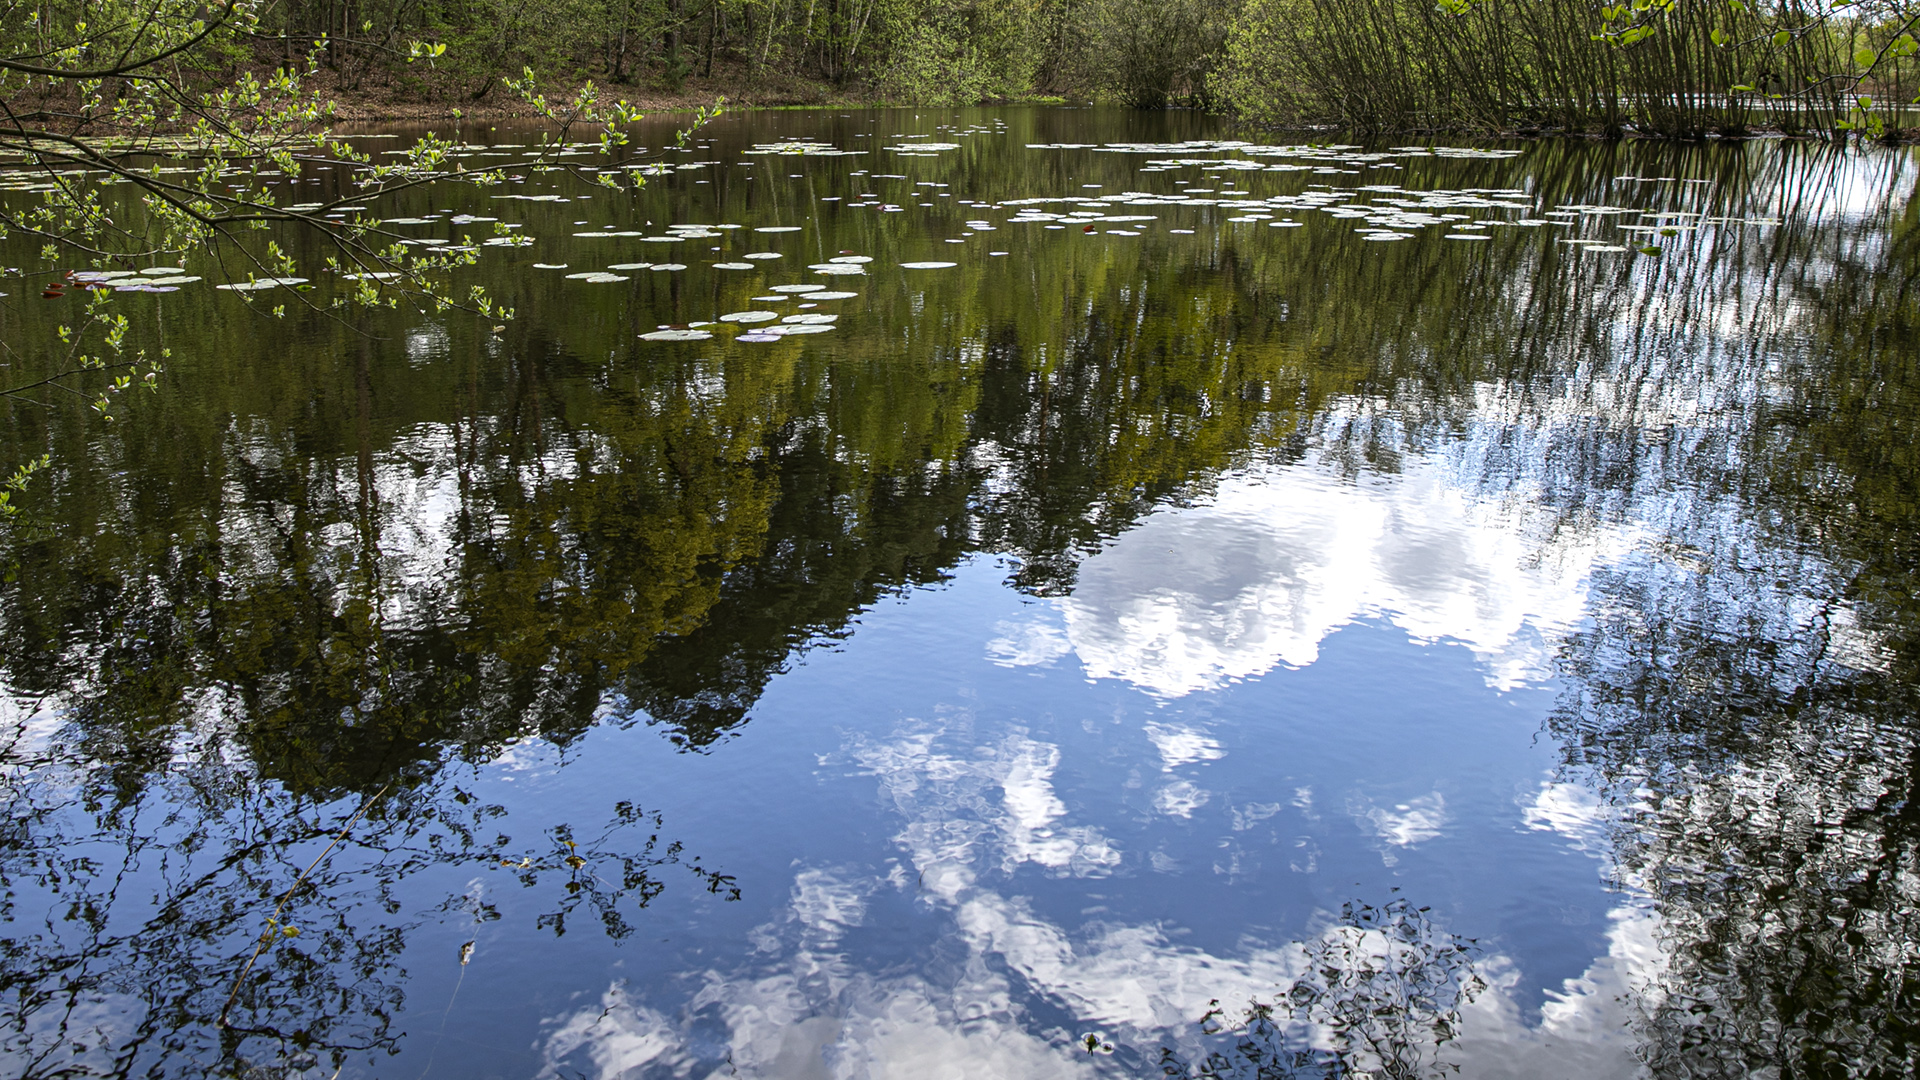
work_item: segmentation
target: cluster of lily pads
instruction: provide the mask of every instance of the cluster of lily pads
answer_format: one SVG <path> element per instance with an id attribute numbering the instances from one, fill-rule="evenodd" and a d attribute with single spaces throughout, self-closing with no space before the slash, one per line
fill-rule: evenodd
<path id="1" fill-rule="evenodd" d="M 201 281 L 201 277 L 187 274 L 182 267 L 150 267 L 139 271 L 123 270 L 91 270 L 74 272 L 68 277 L 77 284 L 90 287 L 108 287 L 118 292 L 164 293 L 178 291 L 179 286 Z"/>
<path id="2" fill-rule="evenodd" d="M 691 342 L 712 340 L 716 330 L 733 329 L 746 331 L 736 335 L 734 341 L 750 343 L 771 343 L 790 337 L 825 333 L 834 329 L 839 318 L 838 314 L 804 311 L 784 316 L 779 312 L 759 308 L 721 314 L 714 321 L 698 321 L 682 326 L 663 326 L 639 336 L 642 341 Z M 799 300 L 802 308 L 811 308 L 820 303 L 855 298 L 858 293 L 833 290 L 819 284 L 795 283 L 772 286 L 768 295 L 754 297 L 757 303 L 777 303 Z"/>

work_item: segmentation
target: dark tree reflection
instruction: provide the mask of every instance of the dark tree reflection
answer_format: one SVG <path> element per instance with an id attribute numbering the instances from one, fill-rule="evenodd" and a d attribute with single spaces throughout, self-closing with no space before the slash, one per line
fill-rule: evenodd
<path id="1" fill-rule="evenodd" d="M 288 1076 L 393 1052 L 408 973 L 399 962 L 411 933 L 430 921 L 484 922 L 501 917 L 491 902 L 462 883 L 475 877 L 532 892 L 546 909 L 537 922 L 560 935 L 586 917 L 615 939 L 632 933 L 634 917 L 678 874 L 721 896 L 735 895 L 731 879 L 703 867 L 661 836 L 661 818 L 627 802 L 613 807 L 607 820 L 578 830 L 564 824 L 519 837 L 505 808 L 478 800 L 446 771 L 415 766 L 373 791 L 321 798 L 298 794 L 236 762 L 224 739 L 182 746 L 134 792 L 122 789 L 110 768 L 33 746 L 18 732 L 3 757 L 5 802 L 0 851 L 0 1059 L 20 1078 L 88 1076 Z"/>
<path id="2" fill-rule="evenodd" d="M 1908 205 L 1888 247 L 1842 248 L 1825 289 L 1814 346 L 1792 358 L 1790 387 L 1742 433 L 1748 464 L 1722 498 L 1704 499 L 1676 523 L 1664 569 L 1628 568 L 1599 583 L 1593 626 L 1568 642 L 1563 661 L 1572 686 L 1551 726 L 1572 772 L 1601 786 L 1625 812 L 1616 833 L 1615 870 L 1622 885 L 1657 901 L 1667 966 L 1639 995 L 1644 1059 L 1659 1077 L 1906 1077 L 1920 1072 L 1920 644 L 1919 477 L 1911 459 L 1911 429 L 1920 410 L 1920 380 L 1911 363 L 1920 317 L 1911 288 L 1920 267 Z"/>

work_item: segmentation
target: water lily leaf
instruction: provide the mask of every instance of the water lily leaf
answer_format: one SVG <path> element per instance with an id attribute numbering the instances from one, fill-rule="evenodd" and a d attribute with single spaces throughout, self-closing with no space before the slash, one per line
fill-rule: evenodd
<path id="1" fill-rule="evenodd" d="M 303 277 L 260 278 L 250 282 L 216 285 L 215 288 L 232 291 L 257 291 L 279 287 L 289 287 L 305 283 L 309 280 Z"/>
<path id="2" fill-rule="evenodd" d="M 639 334 L 640 340 L 659 341 L 700 341 L 711 340 L 713 335 L 710 331 L 695 329 L 668 329 Z"/>

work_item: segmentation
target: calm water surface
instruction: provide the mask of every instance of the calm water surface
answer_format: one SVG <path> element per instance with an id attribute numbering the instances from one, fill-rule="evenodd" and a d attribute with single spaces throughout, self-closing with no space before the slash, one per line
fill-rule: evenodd
<path id="1" fill-rule="evenodd" d="M 1920 764 L 1914 726 L 1920 617 L 1914 156 L 1783 144 L 1309 148 L 1205 142 L 1253 135 L 1184 114 L 1018 109 L 742 114 L 706 127 L 632 198 L 531 170 L 499 191 L 434 185 L 380 209 L 419 240 L 518 233 L 465 273 L 518 312 L 501 330 L 468 315 L 268 316 L 210 285 L 237 277 L 210 259 L 177 292 L 119 297 L 142 344 L 173 349 L 163 387 L 105 426 L 78 409 L 9 404 L 1 464 L 52 453 L 0 555 L 7 814 L 0 849 L 0 1058 L 8 1075 L 184 1077 L 1158 1077 L 1163 1067 L 1241 1076 L 1906 1076 L 1920 1055 Z M 41 341 L 74 306 L 10 297 L 0 315 L 7 341 Z M 462 131 L 475 168 L 533 132 Z M 287 201 L 342 194 L 343 172 L 315 167 Z M 642 336 L 757 310 L 683 342 Z"/>

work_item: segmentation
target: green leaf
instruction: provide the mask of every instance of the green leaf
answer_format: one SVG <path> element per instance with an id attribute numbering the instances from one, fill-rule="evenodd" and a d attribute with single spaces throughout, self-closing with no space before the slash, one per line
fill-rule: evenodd
<path id="1" fill-rule="evenodd" d="M 1776 47 L 1784 47 L 1792 41 L 1792 36 L 1788 31 L 1782 30 L 1772 35 L 1772 44 Z"/>
<path id="2" fill-rule="evenodd" d="M 1854 58 L 1855 62 L 1862 67 L 1871 67 L 1877 59 L 1877 55 L 1875 51 L 1869 48 L 1862 48 L 1855 53 Z"/>

